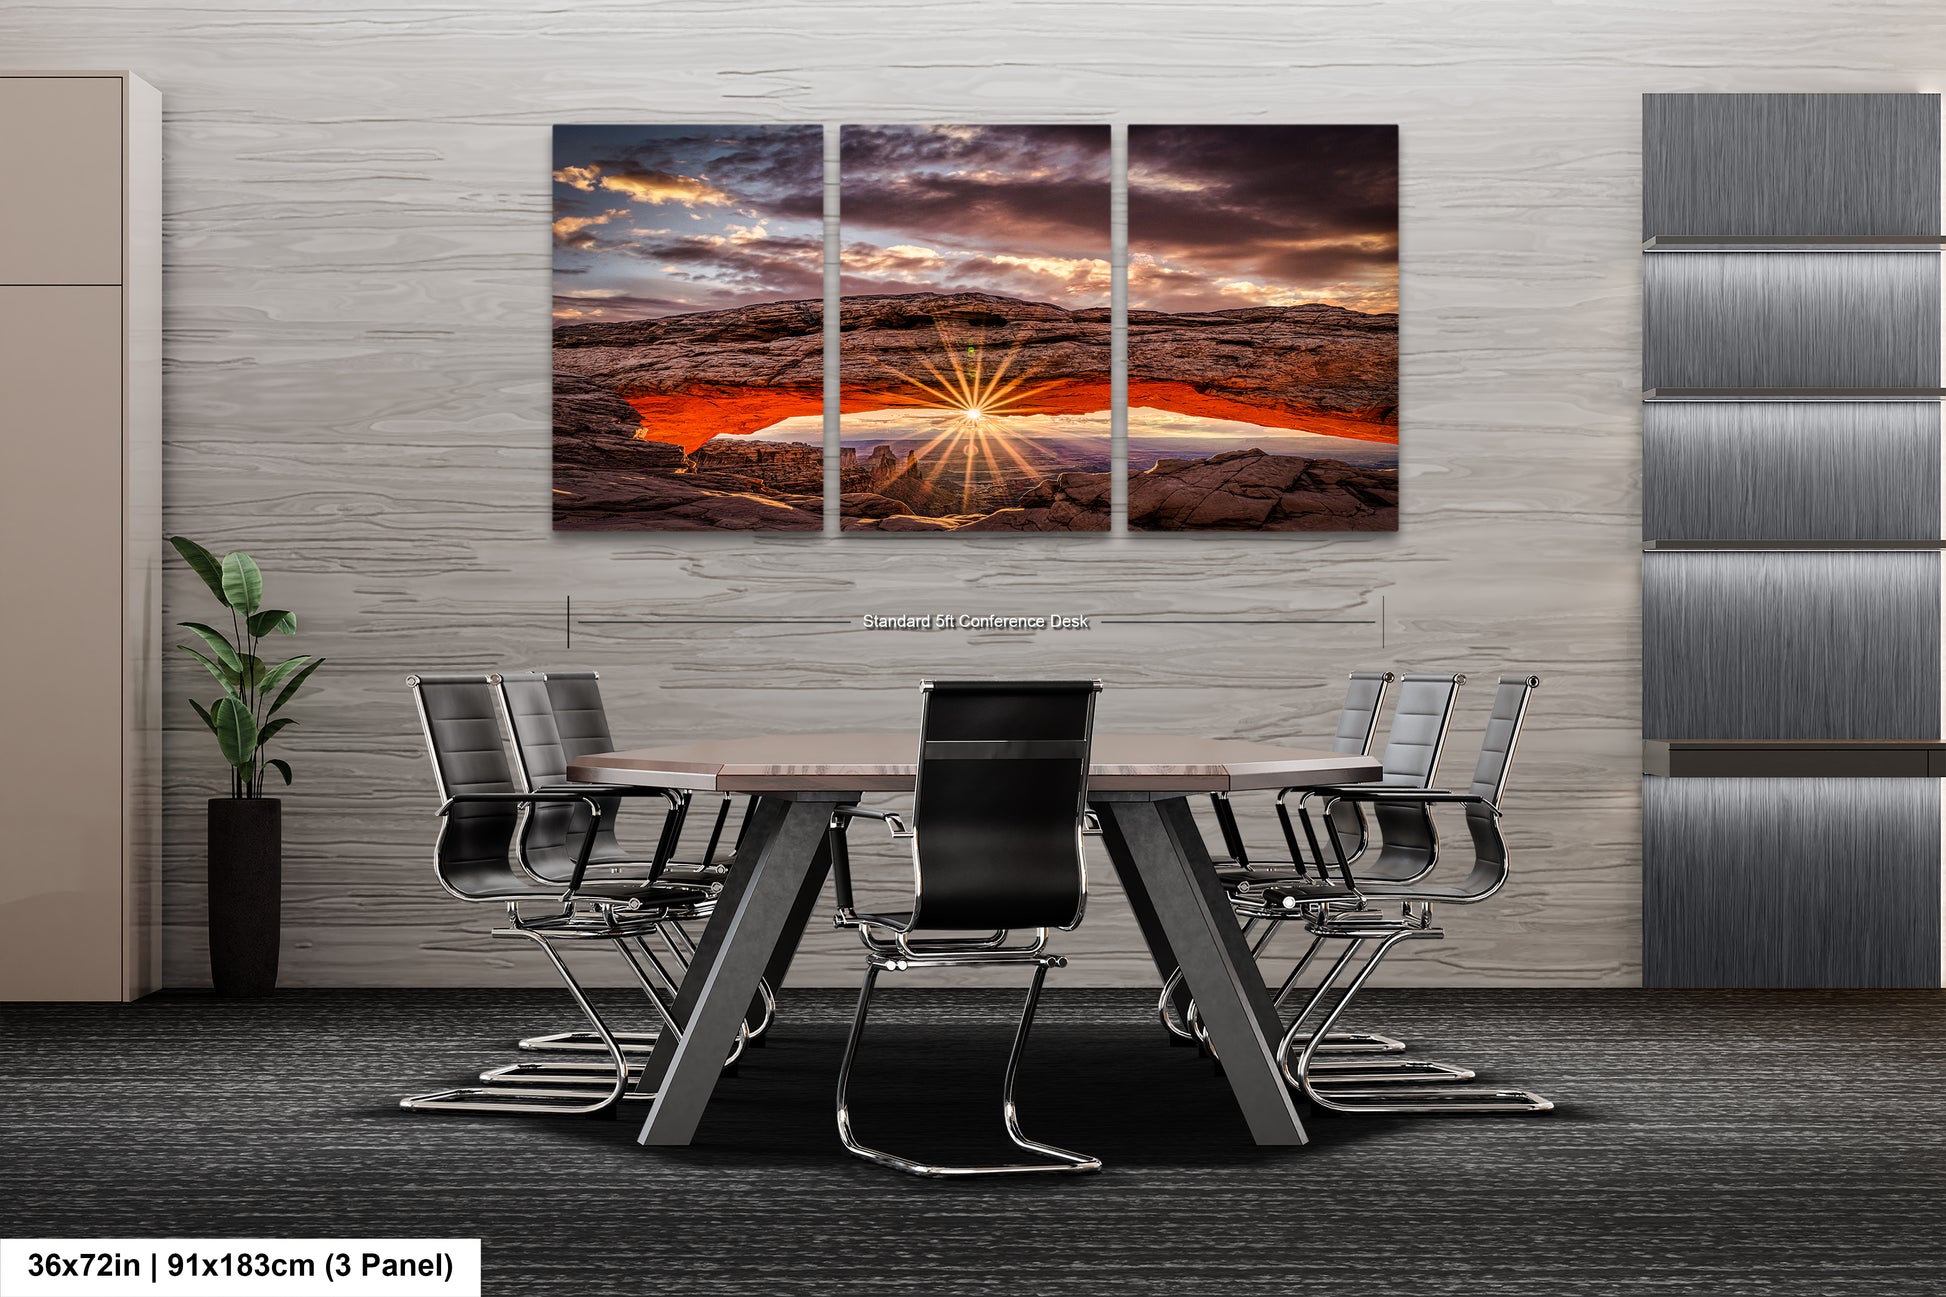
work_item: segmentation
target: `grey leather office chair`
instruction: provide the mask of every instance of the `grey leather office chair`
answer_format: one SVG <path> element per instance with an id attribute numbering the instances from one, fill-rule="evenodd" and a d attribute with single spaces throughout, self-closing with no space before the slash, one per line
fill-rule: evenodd
<path id="1" fill-rule="evenodd" d="M 1289 853 L 1289 859 L 1218 871 L 1252 940 L 1252 955 L 1260 964 L 1281 927 L 1275 921 L 1258 927 L 1267 916 L 1260 902 L 1262 888 L 1282 887 L 1285 893 L 1308 886 L 1331 886 L 1315 843 L 1307 857 L 1286 802 L 1293 791 L 1308 794 L 1300 806 L 1321 802 L 1320 814 L 1330 819 L 1351 859 L 1360 859 L 1370 842 L 1361 804 L 1335 797 L 1335 787 L 1312 789 L 1284 789 L 1277 795 L 1276 810 Z M 1403 676 L 1381 759 L 1384 786 L 1423 789 L 1437 776 L 1463 673 L 1416 673 Z M 1431 868 L 1437 849 L 1436 828 L 1428 815 L 1394 809 L 1373 814 L 1382 835 L 1378 869 L 1387 875 L 1415 868 Z M 1369 690 L 1371 673 L 1355 675 L 1333 749 L 1351 752 L 1350 735 L 1362 740 L 1361 752 L 1368 751 L 1384 691 L 1395 677 L 1385 672 L 1369 715 L 1362 709 L 1361 680 Z M 1346 1076 L 1368 1077 L 1376 1071 L 1403 1078 L 1431 1075 L 1446 1077 L 1471 1076 L 1462 1069 L 1426 1060 L 1396 1060 L 1383 1063 L 1320 1065 L 1319 1074 L 1342 1070 Z M 1192 1003 L 1178 1005 L 1180 971 L 1165 983 L 1157 1014 L 1171 1033 L 1209 1047 Z M 1396 1037 L 1368 1032 L 1336 1032 L 1319 1047 L 1326 1053 L 1403 1053 L 1406 1043 Z M 1279 986 L 1275 999 L 1280 1007 L 1292 996 L 1306 963 L 1300 961 Z M 1180 1008 L 1182 1023 L 1172 1021 L 1171 1008 Z"/>
<path id="2" fill-rule="evenodd" d="M 561 978 L 611 1060 L 605 1064 L 579 1064 L 569 1074 L 537 1079 L 490 1071 L 481 1084 L 410 1097 L 400 1102 L 408 1109 L 593 1115 L 610 1110 L 625 1097 L 631 1071 L 622 1048 L 575 978 L 556 946 L 570 942 L 603 942 L 621 954 L 668 1030 L 676 1030 L 662 995 L 635 954 L 649 951 L 643 939 L 664 922 L 707 914 L 709 896 L 702 888 L 669 885 L 654 877 L 596 880 L 587 874 L 593 835 L 585 832 L 567 848 L 568 876 L 558 881 L 538 877 L 522 869 L 515 843 L 527 812 L 582 805 L 591 824 L 601 809 L 588 792 L 566 789 L 530 791 L 519 788 L 502 739 L 492 683 L 486 675 L 425 675 L 407 677 L 431 758 L 442 826 L 434 850 L 435 877 L 447 892 L 462 901 L 506 906 L 507 924 L 491 935 L 533 941 Z M 658 796 L 662 790 L 647 789 L 627 795 Z"/>
<path id="3" fill-rule="evenodd" d="M 1266 907 L 1303 917 L 1314 938 L 1299 967 L 1309 963 L 1326 940 L 1344 941 L 1344 948 L 1280 1042 L 1278 1054 L 1288 1080 L 1319 1106 L 1335 1111 L 1373 1113 L 1524 1113 L 1551 1110 L 1552 1102 L 1526 1090 L 1484 1090 L 1445 1084 L 1411 1088 L 1347 1089 L 1340 1083 L 1320 1086 L 1313 1072 L 1318 1044 L 1394 946 L 1405 940 L 1443 938 L 1443 931 L 1432 924 L 1433 903 L 1474 904 L 1498 894 L 1509 876 L 1510 854 L 1500 828 L 1501 804 L 1531 695 L 1540 683 L 1538 676 L 1501 676 L 1470 787 L 1464 792 L 1393 787 L 1348 787 L 1338 795 L 1365 803 L 1381 818 L 1385 810 L 1411 810 L 1429 819 L 1435 806 L 1462 806 L 1474 853 L 1470 872 L 1457 884 L 1434 883 L 1423 874 L 1403 882 L 1353 872 L 1328 820 L 1325 825 L 1336 883 L 1357 897 L 1321 899 L 1306 890 L 1268 889 L 1262 899 Z M 1363 946 L 1375 947 L 1306 1040 L 1301 1034 Z M 1371 907 L 1374 902 L 1400 901 L 1400 917 L 1386 918 Z M 1290 1054 L 1305 1039 L 1294 1064 Z"/>
<path id="4" fill-rule="evenodd" d="M 1348 675 L 1348 685 L 1330 750 L 1336 753 L 1363 755 L 1369 754 L 1387 693 L 1397 677 L 1391 671 L 1353 671 Z M 1209 795 L 1227 855 L 1212 858 L 1226 883 L 1246 881 L 1251 875 L 1249 852 L 1239 829 L 1227 792 L 1216 792 Z M 1364 818 L 1355 803 L 1346 803 L 1340 825 L 1347 842 L 1357 842 L 1361 850 L 1365 833 Z"/>
<path id="5" fill-rule="evenodd" d="M 1082 919 L 1087 893 L 1082 837 L 1090 822 L 1086 799 L 1094 705 L 1100 686 L 1092 681 L 926 682 L 911 827 L 897 814 L 843 807 L 834 816 L 831 845 L 839 908 L 837 923 L 857 929 L 868 952 L 866 972 L 837 1084 L 837 1126 L 845 1148 L 857 1156 L 913 1174 L 943 1176 L 1099 1170 L 1100 1160 L 1031 1139 L 1020 1131 L 1014 1086 L 1047 971 L 1066 962 L 1047 951 L 1049 929 L 1072 930 Z M 870 1148 L 856 1137 L 846 1093 L 880 972 L 969 964 L 1032 964 L 1034 971 L 1005 1072 L 1001 1107 L 1007 1134 L 1015 1145 L 1049 1160 L 995 1165 L 943 1165 Z M 844 828 L 856 818 L 878 819 L 911 848 L 915 882 L 909 907 L 894 913 L 861 913 L 854 905 Z M 1013 940 L 1020 930 L 1033 930 L 1032 939 Z"/>
<path id="6" fill-rule="evenodd" d="M 606 786 L 574 784 L 567 779 L 568 762 L 581 756 L 614 750 L 596 673 L 589 671 L 525 671 L 491 676 L 513 744 L 516 771 L 525 790 L 568 790 L 588 793 L 601 809 L 590 854 L 591 878 L 655 877 L 666 883 L 711 888 L 720 885 L 726 871 L 713 860 L 730 799 L 724 798 L 702 862 L 673 860 L 691 801 L 688 791 L 673 792 L 676 801 L 656 823 L 654 850 L 646 856 L 625 848 L 616 835 L 620 808 L 627 799 Z M 520 861 L 527 871 L 550 882 L 560 880 L 568 845 L 586 831 L 587 808 L 579 805 L 539 805 L 526 812 L 517 841 Z M 529 1036 L 518 1043 L 524 1051 L 600 1052 L 603 1042 L 585 1030 Z M 686 970 L 696 943 L 679 921 L 658 925 L 657 932 L 678 968 Z M 746 1043 L 759 1041 L 774 1017 L 774 996 L 764 984 L 749 1020 Z M 653 1050 L 658 1031 L 615 1032 L 627 1053 L 646 1053 Z M 537 1076 L 552 1069 L 536 1066 L 522 1070 Z"/>

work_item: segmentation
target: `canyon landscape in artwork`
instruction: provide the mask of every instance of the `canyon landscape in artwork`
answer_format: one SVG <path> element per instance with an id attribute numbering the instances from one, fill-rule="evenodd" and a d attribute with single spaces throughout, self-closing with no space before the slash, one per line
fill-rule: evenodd
<path id="1" fill-rule="evenodd" d="M 1110 155 L 1106 126 L 845 126 L 840 133 L 837 513 L 845 532 L 1105 532 L 1112 529 Z M 823 128 L 815 126 L 559 126 L 554 135 L 553 521 L 560 530 L 821 532 L 826 503 Z M 1128 526 L 1135 531 L 1385 531 L 1398 527 L 1397 139 L 1394 127 L 1129 127 Z"/>
<path id="2" fill-rule="evenodd" d="M 1128 527 L 1137 531 L 1384 531 L 1398 528 L 1397 128 L 1392 126 L 1137 126 L 1128 137 Z"/>
<path id="3" fill-rule="evenodd" d="M 1106 126 L 846 126 L 841 131 L 840 516 L 846 531 L 1106 531 L 1108 508 L 1077 508 L 1052 496 L 1061 478 L 1109 469 L 1111 336 L 1110 135 Z"/>
<path id="4" fill-rule="evenodd" d="M 812 126 L 559 126 L 554 132 L 554 293 L 553 366 L 554 524 L 557 530 L 743 530 L 816 532 L 822 528 L 822 399 L 823 131 Z"/>

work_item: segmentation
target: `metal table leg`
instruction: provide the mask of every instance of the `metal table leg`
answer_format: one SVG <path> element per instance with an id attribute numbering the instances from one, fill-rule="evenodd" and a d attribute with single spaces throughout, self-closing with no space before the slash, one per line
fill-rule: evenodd
<path id="1" fill-rule="evenodd" d="M 857 801 L 858 794 L 839 791 L 767 796 L 751 809 L 751 823 L 678 996 L 675 1017 L 685 1026 L 679 1042 L 665 1034 L 646 1063 L 637 1087 L 658 1094 L 638 1141 L 648 1145 L 686 1145 L 691 1140 L 761 978 L 792 922 L 821 848 L 834 805 Z"/>
<path id="2" fill-rule="evenodd" d="M 781 990 L 806 926 L 815 912 L 830 873 L 831 863 L 828 840 L 821 840 L 815 857 L 773 953 L 764 970 L 764 976 L 773 993 Z"/>
<path id="3" fill-rule="evenodd" d="M 1149 800 L 1147 794 L 1096 794 L 1089 799 L 1103 821 L 1105 845 L 1128 893 L 1159 969 L 1181 966 L 1187 988 L 1223 1062 L 1224 1071 L 1258 1145 L 1300 1145 L 1308 1142 L 1296 1105 L 1274 1059 L 1274 1049 L 1283 1032 L 1278 1014 L 1215 874 L 1184 795 Z"/>

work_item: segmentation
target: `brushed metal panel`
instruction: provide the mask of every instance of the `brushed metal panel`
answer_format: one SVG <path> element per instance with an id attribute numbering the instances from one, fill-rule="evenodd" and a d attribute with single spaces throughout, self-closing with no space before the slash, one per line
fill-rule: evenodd
<path id="1" fill-rule="evenodd" d="M 1643 388 L 1928 388 L 1940 385 L 1940 262 L 1935 254 L 1880 254 L 1697 253 L 1643 258 Z"/>
<path id="2" fill-rule="evenodd" d="M 1647 94 L 1643 96 L 1643 235 L 1920 235 L 1940 233 L 1940 105 L 1936 94 Z"/>
<path id="3" fill-rule="evenodd" d="M 1927 779 L 1648 779 L 1644 782 L 1644 981 L 1654 987 L 1934 987 L 1940 986 L 1941 784 Z"/>
<path id="4" fill-rule="evenodd" d="M 1940 405 L 1932 403 L 1648 403 L 1643 410 L 1643 532 L 1645 539 L 1775 540 L 1939 538 L 1940 532 Z"/>
<path id="5" fill-rule="evenodd" d="M 1799 552 L 1651 553 L 1643 554 L 1643 731 L 1645 739 L 1750 738 L 1936 739 L 1940 737 L 1940 554 Z"/>

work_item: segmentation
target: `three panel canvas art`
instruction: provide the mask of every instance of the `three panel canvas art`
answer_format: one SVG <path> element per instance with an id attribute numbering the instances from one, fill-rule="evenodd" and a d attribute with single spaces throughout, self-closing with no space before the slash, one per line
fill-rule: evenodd
<path id="1" fill-rule="evenodd" d="M 1397 129 L 1391 126 L 1129 126 L 1126 268 L 1111 256 L 1111 129 L 1102 125 L 843 126 L 838 165 L 837 510 L 844 532 L 1105 532 L 1111 528 L 1115 282 L 1126 275 L 1127 527 L 1132 531 L 1383 531 L 1397 529 L 1398 374 Z M 554 516 L 556 529 L 822 531 L 825 502 L 825 164 L 822 126 L 557 126 L 554 136 Z"/>

